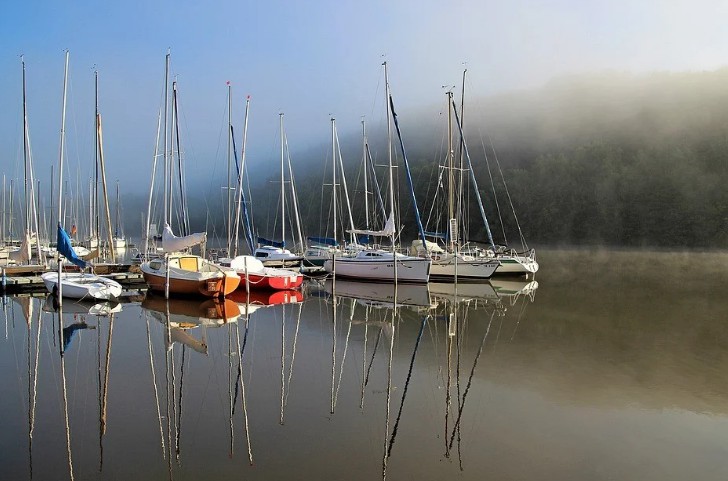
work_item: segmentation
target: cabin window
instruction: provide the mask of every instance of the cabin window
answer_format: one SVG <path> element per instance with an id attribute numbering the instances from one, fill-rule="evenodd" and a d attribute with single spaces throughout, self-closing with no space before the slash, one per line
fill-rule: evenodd
<path id="1" fill-rule="evenodd" d="M 162 262 L 157 260 L 155 261 L 151 261 L 150 264 L 149 263 L 151 269 L 159 270 L 161 267 Z"/>
<path id="2" fill-rule="evenodd" d="M 255 257 L 258 257 L 263 258 L 268 257 L 268 253 L 264 252 L 256 252 L 255 255 Z"/>

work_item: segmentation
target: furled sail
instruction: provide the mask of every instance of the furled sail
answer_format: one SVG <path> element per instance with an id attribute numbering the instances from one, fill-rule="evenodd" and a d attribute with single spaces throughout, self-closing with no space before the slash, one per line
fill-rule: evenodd
<path id="1" fill-rule="evenodd" d="M 181 237 L 178 237 L 174 235 L 170 226 L 169 225 L 165 225 L 162 237 L 162 245 L 164 252 L 174 252 L 179 251 L 201 244 L 206 241 L 206 233 L 196 233 Z"/>
<path id="2" fill-rule="evenodd" d="M 346 231 L 353 234 L 363 235 L 378 236 L 384 236 L 388 237 L 394 235 L 395 231 L 394 217 L 391 213 L 383 229 L 379 231 L 365 230 L 359 230 L 357 229 L 351 230 Z"/>

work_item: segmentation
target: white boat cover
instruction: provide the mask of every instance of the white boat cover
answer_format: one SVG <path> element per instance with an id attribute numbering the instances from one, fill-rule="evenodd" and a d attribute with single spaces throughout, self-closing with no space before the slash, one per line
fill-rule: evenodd
<path id="1" fill-rule="evenodd" d="M 234 269 L 238 272 L 244 272 L 247 267 L 248 272 L 254 273 L 263 274 L 265 270 L 265 268 L 262 262 L 256 258 L 252 256 L 238 256 L 230 261 L 230 267 Z"/>
<path id="2" fill-rule="evenodd" d="M 170 226 L 166 224 L 162 236 L 162 244 L 164 252 L 176 252 L 201 244 L 206 241 L 206 233 L 195 233 L 182 237 L 178 237 L 174 235 Z"/>
<path id="3" fill-rule="evenodd" d="M 394 235 L 395 231 L 395 227 L 394 218 L 391 213 L 383 229 L 379 231 L 352 229 L 354 230 L 347 230 L 347 232 L 354 234 L 376 236 L 381 236 L 388 237 Z"/>
<path id="4" fill-rule="evenodd" d="M 24 240 L 18 250 L 13 250 L 8 253 L 8 257 L 16 263 L 21 264 L 29 261 L 31 257 L 31 249 L 33 241 L 34 236 L 30 232 L 26 231 Z"/>
<path id="5" fill-rule="evenodd" d="M 434 253 L 439 254 L 445 252 L 437 243 L 429 241 L 425 241 L 426 248 L 423 248 L 422 240 L 412 240 L 411 247 L 410 251 L 411 255 L 417 255 L 427 253 L 427 254 Z"/>

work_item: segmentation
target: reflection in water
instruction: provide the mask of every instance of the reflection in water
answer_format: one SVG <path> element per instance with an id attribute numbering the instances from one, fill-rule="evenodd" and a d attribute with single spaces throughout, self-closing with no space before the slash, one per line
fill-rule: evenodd
<path id="1" fill-rule="evenodd" d="M 580 479 L 721 480 L 728 476 L 728 384 L 723 381 L 728 349 L 728 335 L 724 327 L 728 302 L 722 292 L 728 276 L 693 254 L 688 264 L 699 264 L 709 278 L 690 273 L 686 257 L 594 252 L 569 255 L 569 263 L 557 263 L 559 253 L 544 254 L 538 283 L 496 279 L 481 287 L 429 285 L 423 300 L 402 302 L 392 286 L 309 284 L 293 304 L 265 305 L 269 300 L 232 299 L 234 306 L 169 303 L 124 303 L 112 319 L 81 312 L 57 314 L 44 311 L 44 299 L 9 298 L 3 306 L 4 336 L 0 333 L 0 380 L 6 388 L 0 399 L 0 412 L 5 413 L 0 438 L 0 465 L 6 479 L 106 479 L 110 477 L 148 479 L 422 479 Z M 62 357 L 64 332 L 83 322 L 89 329 L 76 329 Z M 651 267 L 620 274 L 607 267 L 614 264 Z M 603 274 L 584 283 L 585 274 L 594 267 Z M 666 273 L 682 271 L 679 282 Z"/>

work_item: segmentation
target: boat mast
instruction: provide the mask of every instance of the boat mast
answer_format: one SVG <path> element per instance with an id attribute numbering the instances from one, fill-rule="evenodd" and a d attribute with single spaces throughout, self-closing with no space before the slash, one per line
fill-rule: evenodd
<path id="1" fill-rule="evenodd" d="M 168 196 L 168 180 L 170 176 L 170 163 L 168 149 L 169 149 L 168 122 L 169 74 L 170 54 L 169 50 L 165 58 L 165 72 L 164 95 L 164 152 L 163 156 L 164 162 L 164 221 L 166 225 L 171 225 L 170 206 Z"/>
<path id="2" fill-rule="evenodd" d="M 333 206 L 333 238 L 336 245 L 337 239 L 337 204 L 336 173 L 336 155 L 335 132 L 335 120 L 332 116 L 331 121 L 332 149 L 332 184 L 333 194 L 332 198 Z M 335 317 L 334 320 L 335 323 Z"/>
<path id="3" fill-rule="evenodd" d="M 62 113 L 62 118 L 60 134 L 59 159 L 59 173 L 57 219 L 58 217 L 58 229 L 61 229 L 62 207 L 63 165 L 63 158 L 65 143 L 66 100 L 67 92 L 67 84 L 69 60 L 69 51 L 66 49 L 63 88 Z M 59 306 L 62 306 L 62 261 L 59 254 L 57 265 L 58 270 L 57 293 L 57 299 Z M 59 319 L 61 317 L 59 313 Z"/>
<path id="4" fill-rule="evenodd" d="M 100 236 L 99 213 L 98 182 L 99 184 L 99 152 L 98 123 L 95 130 L 95 140 L 94 144 L 95 154 L 95 164 L 94 162 L 95 179 L 93 189 L 93 210 L 92 219 L 94 219 L 94 223 L 91 229 L 93 233 L 92 238 L 95 237 L 97 241 L 97 246 L 100 247 Z M 97 124 L 99 118 L 98 99 L 98 72 L 95 70 L 95 109 L 94 120 Z"/>
<path id="5" fill-rule="evenodd" d="M 234 251 L 231 258 L 237 256 L 239 223 L 241 207 L 245 207 L 245 217 L 246 223 L 245 228 L 247 232 L 246 237 L 249 249 L 252 255 L 254 248 L 252 238 L 252 230 L 247 213 L 247 206 L 240 206 L 245 203 L 245 198 L 243 188 L 243 175 L 245 171 L 245 160 L 247 136 L 250 96 L 248 96 L 246 100 L 242 145 L 241 160 L 238 170 L 238 184 L 236 194 L 236 201 L 235 226 L 234 230 L 235 234 Z M 234 146 L 234 138 L 232 124 L 230 127 L 230 135 Z M 235 154 L 237 166 L 237 154 Z"/>
<path id="6" fill-rule="evenodd" d="M 389 198 L 390 208 L 389 215 L 391 219 L 394 219 L 394 197 L 393 174 L 392 143 L 391 120 L 391 115 L 389 107 L 389 87 L 387 67 L 387 62 L 383 62 L 385 78 L 385 102 L 387 125 L 387 144 L 389 187 Z M 391 236 L 392 244 L 392 252 L 394 252 L 394 243 L 395 235 L 394 232 Z"/>
<path id="7" fill-rule="evenodd" d="M 289 182 L 291 186 L 292 198 L 292 204 L 294 217 L 296 221 L 296 226 L 298 237 L 298 241 L 302 250 L 304 245 L 300 219 L 300 215 L 297 202 L 297 196 L 295 188 L 295 182 L 293 173 L 292 168 L 290 156 L 290 150 L 286 141 L 286 151 L 288 164 L 289 178 Z"/>
<path id="8" fill-rule="evenodd" d="M 108 198 L 107 184 L 106 181 L 104 156 L 103 151 L 103 143 L 101 119 L 100 113 L 97 116 L 97 131 L 98 139 L 99 157 L 100 171 L 102 183 L 104 204 L 106 220 L 107 235 L 109 244 L 109 252 L 112 263 L 115 262 L 115 253 L 113 243 L 113 236 Z"/>
<path id="9" fill-rule="evenodd" d="M 115 237 L 119 238 L 119 223 L 120 205 L 119 186 L 119 182 L 117 179 L 116 184 L 116 210 L 115 217 L 116 215 L 115 226 L 114 231 Z"/>
<path id="10" fill-rule="evenodd" d="M 458 235 L 457 228 L 457 221 L 454 217 L 454 196 L 455 192 L 454 169 L 454 157 L 452 133 L 452 110 L 450 106 L 452 102 L 453 95 L 452 90 L 448 90 L 447 94 L 448 116 L 448 150 L 447 154 L 448 174 L 448 234 L 450 247 L 450 251 L 455 253 L 456 236 Z"/>
<path id="11" fill-rule="evenodd" d="M 460 138 L 458 169 L 459 169 L 458 205 L 457 210 L 461 221 L 458 241 L 468 242 L 466 234 L 469 230 L 469 217 L 464 210 L 464 178 L 463 151 L 464 139 Z M 467 68 L 463 72 L 460 108 L 460 121 L 464 129 L 464 99 Z"/>
<path id="12" fill-rule="evenodd" d="M 32 222 L 36 235 L 36 245 L 38 261 L 40 263 L 43 258 L 40 245 L 40 237 L 38 221 L 38 214 L 35 203 L 33 172 L 32 157 L 30 153 L 30 144 L 27 117 L 26 88 L 25 63 L 23 56 L 21 57 L 23 74 L 23 95 L 24 139 L 23 143 L 24 155 L 25 181 L 25 199 L 26 217 L 25 228 L 26 238 L 30 231 Z M 28 192 L 28 185 L 30 189 Z"/>
<path id="13" fill-rule="evenodd" d="M 28 232 L 30 228 L 30 213 L 28 208 L 29 204 L 28 195 L 28 179 L 29 175 L 28 156 L 28 149 L 27 140 L 28 136 L 27 115 L 26 92 L 26 74 L 24 58 L 25 57 L 21 56 L 22 70 L 22 98 L 23 102 L 24 136 L 23 144 L 24 162 L 24 194 L 25 216 L 25 231 Z"/>
<path id="14" fill-rule="evenodd" d="M 285 211 L 284 168 L 284 147 L 285 143 L 283 125 L 283 113 L 279 113 L 280 131 L 281 143 L 280 147 L 281 153 L 281 170 L 280 174 L 281 190 L 281 214 L 282 236 L 282 242 L 285 247 Z"/>
<path id="15" fill-rule="evenodd" d="M 368 194 L 368 175 L 367 152 L 366 131 L 366 127 L 364 117 L 361 121 L 362 127 L 363 153 L 364 181 L 364 186 L 365 222 L 365 228 L 369 230 L 369 226 L 370 222 L 369 219 Z"/>
<path id="16" fill-rule="evenodd" d="M 228 127 L 227 170 L 227 187 L 226 191 L 227 203 L 227 255 L 230 256 L 232 239 L 232 208 L 230 191 L 231 189 L 231 170 L 232 148 L 232 133 L 231 129 L 232 123 L 232 105 L 231 86 L 230 82 L 227 82 L 228 92 Z"/>
<path id="17" fill-rule="evenodd" d="M 148 258 L 149 250 L 149 237 L 151 225 L 151 209 L 154 186 L 154 182 L 156 173 L 159 145 L 159 138 L 161 126 L 161 108 L 158 117 L 157 132 L 154 150 L 152 171 L 150 183 L 150 187 L 147 207 L 147 211 L 144 240 L 144 247 L 143 256 L 145 260 Z"/>
<path id="18" fill-rule="evenodd" d="M 334 132 L 336 144 L 336 154 L 338 154 L 338 162 L 340 170 L 341 176 L 341 181 L 343 186 L 349 222 L 349 229 L 353 230 L 355 229 L 352 212 L 351 206 L 343 164 L 343 157 L 341 153 L 340 143 L 338 137 L 338 133 L 334 125 Z M 354 243 L 356 239 L 355 234 L 351 233 L 350 236 L 350 240 Z"/>

